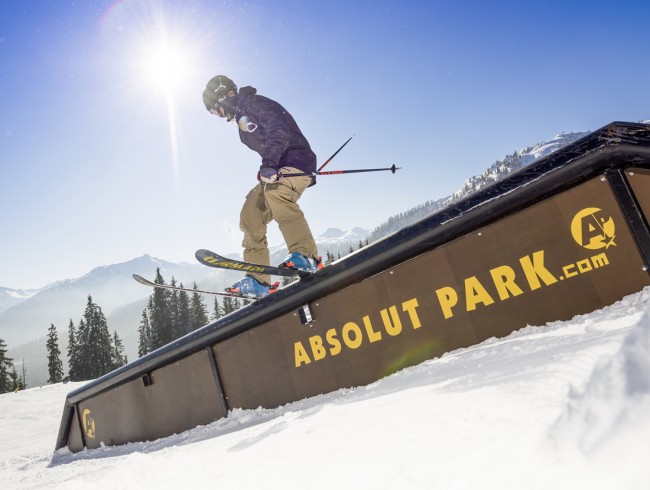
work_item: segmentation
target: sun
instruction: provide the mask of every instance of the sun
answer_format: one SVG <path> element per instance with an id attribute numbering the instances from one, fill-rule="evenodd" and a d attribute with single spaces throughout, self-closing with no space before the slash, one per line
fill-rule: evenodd
<path id="1" fill-rule="evenodd" d="M 171 101 L 178 103 L 187 100 L 196 100 L 196 92 L 203 88 L 206 60 L 214 58 L 214 29 L 192 8 L 188 8 L 182 1 L 175 7 L 172 2 L 155 2 L 136 0 L 121 0 L 112 2 L 113 6 L 103 16 L 101 24 L 107 55 L 106 61 L 114 62 L 115 81 L 120 83 L 118 88 L 126 94 L 159 106 L 161 101 Z"/>
<path id="2" fill-rule="evenodd" d="M 139 70 L 141 74 L 142 80 L 148 87 L 159 89 L 163 94 L 168 94 L 180 88 L 186 81 L 192 65 L 187 51 L 184 50 L 180 42 L 176 42 L 166 39 L 162 39 L 150 44 L 144 48 L 140 54 Z"/>

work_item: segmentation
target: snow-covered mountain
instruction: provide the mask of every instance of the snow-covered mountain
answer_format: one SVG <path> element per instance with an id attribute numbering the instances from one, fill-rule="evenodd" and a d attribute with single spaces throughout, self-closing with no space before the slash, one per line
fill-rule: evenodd
<path id="1" fill-rule="evenodd" d="M 167 282 L 173 277 L 180 283 L 191 286 L 195 281 L 205 287 L 223 287 L 225 283 L 223 272 L 204 267 L 199 264 L 173 263 L 145 255 L 123 263 L 98 267 L 81 277 L 57 282 L 31 294 L 0 312 L 0 336 L 7 344 L 12 355 L 12 350 L 28 342 L 44 337 L 50 325 L 54 324 L 59 333 L 59 337 L 65 336 L 70 320 L 76 324 L 83 315 L 88 296 L 92 296 L 94 302 L 99 305 L 107 316 L 130 304 L 145 299 L 151 294 L 151 290 L 135 282 L 130 275 L 136 273 L 153 279 L 158 267 Z M 108 325 L 112 330 L 116 330 L 121 334 L 137 328 L 142 308 L 134 319 L 125 319 L 126 325 Z"/>
<path id="2" fill-rule="evenodd" d="M 356 227 L 351 230 L 346 231 L 336 228 L 329 228 L 323 233 L 314 237 L 320 254 L 324 257 L 329 253 L 334 256 L 338 255 L 343 256 L 349 253 L 350 247 L 354 249 L 359 248 L 359 243 L 365 243 L 370 230 L 359 227 Z M 270 248 L 271 258 L 271 263 L 279 263 L 287 256 L 287 249 L 284 244 L 279 246 Z M 234 258 L 240 258 L 236 255 L 230 255 Z"/>
<path id="3" fill-rule="evenodd" d="M 526 166 L 543 157 L 566 146 L 587 135 L 590 132 L 570 132 L 559 134 L 552 139 L 514 152 L 497 161 L 481 174 L 468 178 L 460 188 L 450 196 L 427 202 L 421 205 L 391 217 L 384 223 L 380 225 L 368 235 L 368 240 L 372 242 L 382 238 L 404 227 L 414 223 L 459 200 L 501 179 L 507 175 Z"/>
<path id="4" fill-rule="evenodd" d="M 538 159 L 548 155 L 568 145 L 589 134 L 589 132 L 580 132 L 576 133 L 561 133 L 549 141 L 545 142 L 529 147 L 524 148 L 507 156 L 502 160 L 497 161 L 482 174 L 467 179 L 461 188 L 441 203 L 443 207 L 501 179 L 512 172 L 531 164 Z"/>
<path id="5" fill-rule="evenodd" d="M 343 242 L 350 242 L 352 243 L 365 240 L 369 230 L 355 226 L 352 230 L 344 231 L 337 228 L 330 228 L 318 237 L 319 244 L 326 245 L 330 244 L 337 245 Z"/>
<path id="6" fill-rule="evenodd" d="M 9 308 L 18 304 L 28 299 L 38 292 L 38 290 L 29 290 L 15 289 L 0 287 L 0 313 L 1 313 Z"/>

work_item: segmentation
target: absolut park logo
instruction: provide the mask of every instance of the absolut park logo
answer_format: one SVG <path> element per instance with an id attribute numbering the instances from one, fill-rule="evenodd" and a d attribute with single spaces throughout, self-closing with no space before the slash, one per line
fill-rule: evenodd
<path id="1" fill-rule="evenodd" d="M 486 271 L 481 271 L 454 284 L 423 284 L 421 293 L 397 304 L 389 305 L 330 328 L 321 335 L 310 336 L 306 342 L 300 341 L 294 343 L 294 356 L 296 368 L 338 355 L 347 350 L 353 351 L 365 345 L 380 343 L 392 337 L 400 336 L 407 330 L 426 329 L 428 325 L 449 321 L 461 314 L 480 314 L 489 312 L 491 307 L 545 288 L 592 273 L 610 265 L 606 250 L 615 245 L 615 224 L 613 218 L 600 208 L 588 207 L 576 213 L 571 222 L 569 234 L 580 247 L 601 252 L 580 260 L 567 263 L 550 247 L 532 252 Z M 420 304 L 432 304 L 428 296 L 434 299 L 433 311 L 423 311 Z"/>
<path id="2" fill-rule="evenodd" d="M 576 214 L 571 223 L 571 232 L 574 239 L 580 246 L 590 250 L 607 249 L 611 246 L 615 246 L 615 224 L 612 217 L 603 212 L 600 208 L 590 207 L 582 210 Z"/>
<path id="3" fill-rule="evenodd" d="M 91 439 L 95 439 L 96 430 L 94 417 L 89 409 L 85 409 L 82 414 L 82 422 L 84 431 L 87 437 Z"/>

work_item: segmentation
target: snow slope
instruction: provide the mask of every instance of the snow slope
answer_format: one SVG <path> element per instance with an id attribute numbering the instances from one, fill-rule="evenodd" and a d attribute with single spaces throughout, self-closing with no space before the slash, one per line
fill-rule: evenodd
<path id="1" fill-rule="evenodd" d="M 65 449 L 52 454 L 66 393 L 80 384 L 46 386 L 0 397 L 0 489 L 61 488 L 236 488 L 279 488 L 494 489 L 648 489 L 650 477 L 650 287 L 603 310 L 541 327 L 527 327 L 502 339 L 493 339 L 402 371 L 366 387 L 343 390 L 269 410 L 234 411 L 229 418 L 157 441 L 71 453 Z"/>

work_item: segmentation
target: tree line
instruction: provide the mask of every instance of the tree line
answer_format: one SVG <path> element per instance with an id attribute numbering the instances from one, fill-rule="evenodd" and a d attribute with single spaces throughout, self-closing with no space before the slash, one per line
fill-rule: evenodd
<path id="1" fill-rule="evenodd" d="M 13 362 L 12 358 L 8 357 L 6 344 L 4 340 L 0 338 L 0 394 L 26 388 L 25 379 L 25 374 L 23 369 L 23 376 L 20 377 Z"/>
<path id="2" fill-rule="evenodd" d="M 139 329 L 138 356 L 143 356 L 207 324 L 211 320 L 215 320 L 233 312 L 245 305 L 251 301 L 228 297 L 223 297 L 221 304 L 215 296 L 210 315 L 203 299 L 203 295 L 197 291 L 198 287 L 195 282 L 193 286 L 194 292 L 190 293 L 182 290 L 172 290 L 161 288 L 155 288 L 142 314 Z M 158 267 L 154 281 L 156 284 L 167 285 Z M 173 276 L 169 285 L 177 287 L 176 281 Z M 184 287 L 182 283 L 178 287 Z"/>
<path id="3" fill-rule="evenodd" d="M 71 381 L 77 381 L 97 378 L 127 363 L 128 362 L 123 343 L 115 330 L 111 336 L 107 322 L 100 306 L 94 303 L 90 294 L 83 316 L 76 328 L 71 319 L 68 328 L 68 344 L 67 351 L 69 370 L 68 376 Z M 60 381 L 59 365 L 56 361 L 55 350 L 48 348 L 48 367 L 50 377 L 47 382 L 54 383 Z M 53 336 L 52 332 L 48 337 L 48 347 Z M 50 332 L 55 331 L 51 326 Z"/>
<path id="4" fill-rule="evenodd" d="M 71 319 L 68 326 L 68 342 L 67 353 L 69 370 L 68 377 L 70 381 L 77 381 L 97 378 L 127 363 L 128 362 L 123 343 L 115 330 L 111 336 L 108 327 L 107 320 L 100 306 L 93 302 L 92 298 L 89 294 L 86 307 L 82 318 L 76 327 Z M 47 347 L 48 353 L 48 370 L 49 376 L 48 383 L 55 383 L 63 380 L 63 372 L 58 345 L 58 337 L 55 326 L 51 325 L 48 335 Z"/>
<path id="5" fill-rule="evenodd" d="M 215 295 L 210 315 L 203 301 L 203 294 L 198 292 L 197 284 L 193 283 L 191 294 L 184 290 L 173 290 L 162 288 L 155 288 L 141 316 L 141 320 L 138 330 L 139 337 L 138 346 L 138 356 L 141 357 L 205 325 L 211 320 L 215 320 L 227 315 L 250 303 L 253 300 L 245 300 L 227 296 L 221 297 L 221 303 Z M 157 267 L 154 283 L 164 285 L 184 287 L 182 283 L 177 284 L 174 276 L 168 285 Z M 337 258 L 328 251 L 325 258 L 326 265 L 341 257 L 340 252 Z M 284 277 L 282 285 L 286 285 L 296 279 Z M 369 243 L 360 241 L 358 245 L 359 250 Z M 350 253 L 355 250 L 350 245 Z"/>
<path id="6" fill-rule="evenodd" d="M 124 352 L 124 346 L 116 331 L 110 334 L 105 316 L 100 306 L 93 302 L 92 298 L 89 294 L 86 309 L 77 327 L 70 319 L 68 330 L 68 344 L 67 353 L 69 370 L 68 375 L 65 379 L 60 349 L 58 332 L 53 323 L 49 326 L 46 343 L 48 367 L 48 383 L 58 383 L 66 379 L 77 381 L 92 379 L 99 377 L 127 363 L 128 359 Z M 24 365 L 22 378 L 17 374 L 13 360 L 7 356 L 7 347 L 4 341 L 0 338 L 0 394 L 26 388 L 25 372 Z"/>

